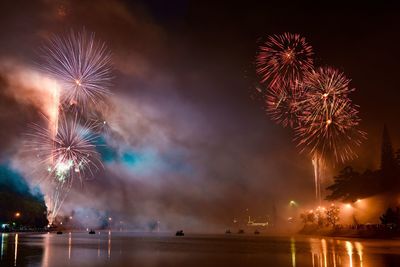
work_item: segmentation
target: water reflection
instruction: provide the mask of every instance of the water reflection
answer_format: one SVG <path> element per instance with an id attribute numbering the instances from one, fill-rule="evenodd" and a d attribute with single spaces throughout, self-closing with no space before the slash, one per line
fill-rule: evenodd
<path id="1" fill-rule="evenodd" d="M 14 249 L 14 265 L 15 267 L 17 263 L 18 247 L 18 236 L 20 235 L 16 234 L 15 233 Z"/>
<path id="2" fill-rule="evenodd" d="M 108 259 L 112 258 L 111 257 L 111 231 L 109 231 L 108 234 Z"/>
<path id="3" fill-rule="evenodd" d="M 337 255 L 336 254 L 336 250 L 335 246 L 332 246 L 332 255 L 333 263 L 333 267 L 336 267 L 336 259 Z M 335 243 L 333 242 L 335 241 L 331 240 L 331 244 Z"/>
<path id="4" fill-rule="evenodd" d="M 6 253 L 7 249 L 7 245 L 8 235 L 7 233 L 2 233 L 1 242 L 1 261 L 3 258 L 4 253 Z"/>
<path id="5" fill-rule="evenodd" d="M 46 233 L 44 239 L 44 250 L 42 263 L 42 267 L 48 267 L 49 265 L 50 243 L 50 233 Z"/>
<path id="6" fill-rule="evenodd" d="M 292 267 L 296 267 L 296 252 L 295 239 L 293 238 L 291 238 L 291 251 L 292 263 Z"/>
<path id="7" fill-rule="evenodd" d="M 327 242 L 326 239 L 311 238 L 310 240 L 309 238 L 311 255 L 312 267 L 331 267 L 344 266 L 349 267 L 358 266 L 363 267 L 363 245 L 360 243 L 362 242 L 345 240 L 345 241 L 336 240 L 332 239 Z"/>
<path id="8" fill-rule="evenodd" d="M 351 242 L 349 241 L 345 241 L 346 249 L 347 253 L 349 257 L 349 266 L 352 267 L 353 267 L 353 257 L 352 259 L 353 251 L 353 247 Z"/>
<path id="9" fill-rule="evenodd" d="M 220 236 L 206 236 L 202 235 L 179 238 L 169 235 L 146 235 L 111 232 L 107 231 L 92 235 L 74 232 L 62 235 L 50 234 L 1 234 L 1 249 L 0 266 L 39 266 L 43 267 L 58 266 L 122 266 L 158 266 L 162 265 L 171 266 L 270 266 L 279 267 L 283 266 L 344 267 L 369 267 L 400 266 L 400 241 L 354 240 L 344 240 L 332 238 L 284 237 L 277 238 L 264 236 Z"/>
<path id="10" fill-rule="evenodd" d="M 100 237 L 98 238 L 97 251 L 97 257 L 100 257 Z"/>
<path id="11" fill-rule="evenodd" d="M 360 267 L 363 267 L 363 247 L 361 243 L 359 242 L 355 242 L 355 245 L 358 256 L 359 254 L 360 263 Z"/>
<path id="12" fill-rule="evenodd" d="M 323 253 L 324 267 L 328 266 L 327 265 L 327 248 L 326 241 L 325 239 L 321 239 L 322 253 Z"/>
<path id="13" fill-rule="evenodd" d="M 72 236 L 71 232 L 69 232 L 68 245 L 68 258 L 70 261 L 71 257 L 72 243 Z"/>

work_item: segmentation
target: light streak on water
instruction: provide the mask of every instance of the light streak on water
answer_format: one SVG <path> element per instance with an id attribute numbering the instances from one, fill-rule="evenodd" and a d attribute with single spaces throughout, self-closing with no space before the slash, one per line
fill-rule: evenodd
<path id="1" fill-rule="evenodd" d="M 351 242 L 349 241 L 345 241 L 346 250 L 349 257 L 349 267 L 353 267 L 353 256 L 352 258 L 353 252 L 353 246 Z"/>
<path id="2" fill-rule="evenodd" d="M 110 259 L 111 255 L 111 231 L 109 231 L 108 234 L 108 259 Z"/>
<path id="3" fill-rule="evenodd" d="M 323 254 L 324 263 L 324 267 L 327 267 L 327 246 L 326 241 L 325 239 L 321 239 L 321 242 Z"/>
<path id="4" fill-rule="evenodd" d="M 293 238 L 291 238 L 291 253 L 292 263 L 292 267 L 296 267 L 296 252 L 295 239 Z"/>
<path id="5" fill-rule="evenodd" d="M 355 242 L 355 246 L 358 256 L 359 254 L 360 262 L 360 267 L 363 267 L 363 247 L 361 243 L 359 242 Z"/>
<path id="6" fill-rule="evenodd" d="M 18 234 L 15 234 L 15 240 L 14 244 L 15 248 L 14 253 L 14 266 L 18 265 L 17 264 L 18 247 Z"/>
<path id="7" fill-rule="evenodd" d="M 7 244 L 8 234 L 4 233 L 2 233 L 1 242 L 1 259 L 3 259 L 4 252 L 5 252 L 7 248 Z"/>
<path id="8" fill-rule="evenodd" d="M 69 261 L 71 259 L 72 243 L 72 236 L 71 232 L 69 232 L 68 245 L 68 257 Z"/>

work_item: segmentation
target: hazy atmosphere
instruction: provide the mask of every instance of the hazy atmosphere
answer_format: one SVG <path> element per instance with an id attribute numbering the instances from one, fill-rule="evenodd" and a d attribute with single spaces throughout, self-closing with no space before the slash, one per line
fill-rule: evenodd
<path id="1" fill-rule="evenodd" d="M 24 135 L 30 122 L 39 123 L 47 113 L 51 104 L 51 82 L 38 71 L 40 46 L 52 35 L 65 33 L 71 30 L 95 32 L 98 39 L 105 42 L 112 53 L 113 75 L 108 109 L 103 113 L 112 133 L 100 149 L 104 166 L 82 185 L 75 183 L 60 212 L 67 215 L 93 209 L 128 221 L 134 227 L 143 228 L 152 220 L 159 220 L 164 229 L 183 227 L 194 230 L 215 229 L 230 222 L 234 218 L 246 215 L 244 210 L 249 209 L 252 216 L 264 216 L 271 213 L 274 205 L 282 207 L 292 199 L 305 204 L 314 200 L 313 169 L 307 153 L 301 153 L 293 139 L 291 130 L 274 124 L 266 115 L 262 101 L 256 89 L 259 83 L 255 70 L 256 48 L 267 34 L 286 32 L 300 33 L 311 43 L 316 54 L 315 62 L 322 66 L 329 64 L 345 72 L 351 79 L 350 86 L 358 89 L 353 93 L 354 102 L 360 106 L 361 128 L 368 133 L 368 138 L 357 150 L 359 158 L 349 163 L 359 168 L 378 168 L 380 141 L 384 121 L 388 126 L 394 145 L 398 145 L 397 100 L 397 73 L 399 66 L 398 34 L 394 34 L 397 10 L 389 11 L 378 5 L 338 7 L 316 12 L 317 7 L 302 3 L 283 6 L 248 2 L 244 5 L 178 1 L 166 4 L 161 1 L 140 1 L 132 4 L 127 1 L 14 1 L 1 3 L 0 64 L 1 107 L 0 116 L 2 128 L 0 134 L 2 166 L 7 166 L 24 177 L 32 188 L 39 186 L 45 195 L 46 188 L 40 180 L 28 156 L 24 155 Z M 347 164 L 337 163 L 329 169 L 325 184 L 332 182 L 332 168 L 339 169 Z"/>
<path id="2" fill-rule="evenodd" d="M 398 75 L 400 68 L 399 7 L 393 2 L 350 3 L 346 1 L 315 3 L 307 1 L 261 1 L 131 0 L 18 0 L 0 2 L 0 266 L 97 266 L 180 266 L 367 267 L 400 266 L 400 124 Z"/>

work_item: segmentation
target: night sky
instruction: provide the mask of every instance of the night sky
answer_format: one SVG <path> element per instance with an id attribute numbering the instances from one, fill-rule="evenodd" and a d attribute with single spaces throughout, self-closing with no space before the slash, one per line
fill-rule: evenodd
<path id="1" fill-rule="evenodd" d="M 23 174 L 32 185 L 36 182 L 25 158 L 20 157 L 23 135 L 29 122 L 38 120 L 40 111 L 40 85 L 24 81 L 24 73 L 35 70 L 38 48 L 48 36 L 85 28 L 107 43 L 113 54 L 114 72 L 112 105 L 108 114 L 110 121 L 118 125 L 118 137 L 115 141 L 116 155 L 104 159 L 105 168 L 83 187 L 74 188 L 64 206 L 64 213 L 89 208 L 103 210 L 130 221 L 135 225 L 142 225 L 151 219 L 159 219 L 167 227 L 185 226 L 194 229 L 202 229 L 222 225 L 243 214 L 248 207 L 254 217 L 270 214 L 273 204 L 283 208 L 292 198 L 305 205 L 313 200 L 313 169 L 308 155 L 299 153 L 290 130 L 275 124 L 268 117 L 255 89 L 259 80 L 255 73 L 255 58 L 258 46 L 268 35 L 286 32 L 299 33 L 313 46 L 316 66 L 332 66 L 341 70 L 352 80 L 351 86 L 357 89 L 352 95 L 353 102 L 360 105 L 361 128 L 368 133 L 368 138 L 358 150 L 359 159 L 347 163 L 361 169 L 378 167 L 380 138 L 384 122 L 388 125 L 395 148 L 400 148 L 398 116 L 400 58 L 398 20 L 399 8 L 389 3 L 360 4 L 352 5 L 335 1 L 328 6 L 301 2 L 276 4 L 245 1 L 241 4 L 230 1 L 103 1 L 10 1 L 0 3 L 0 122 L 2 126 L 0 133 L 1 159 Z M 333 168 L 337 170 L 344 166 L 336 164 Z"/>

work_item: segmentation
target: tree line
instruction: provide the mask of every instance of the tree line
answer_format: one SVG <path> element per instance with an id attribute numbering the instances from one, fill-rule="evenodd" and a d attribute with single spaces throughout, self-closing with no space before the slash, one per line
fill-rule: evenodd
<path id="1" fill-rule="evenodd" d="M 400 185 L 400 149 L 395 152 L 394 151 L 390 136 L 386 124 L 383 130 L 381 148 L 381 153 L 380 168 L 376 170 L 372 170 L 368 169 L 362 172 L 357 172 L 352 166 L 347 166 L 340 171 L 338 175 L 334 176 L 334 183 L 326 188 L 330 193 L 326 198 L 326 200 L 333 201 L 354 202 L 360 199 L 380 194 L 390 193 L 388 194 L 398 193 L 398 189 Z"/>

